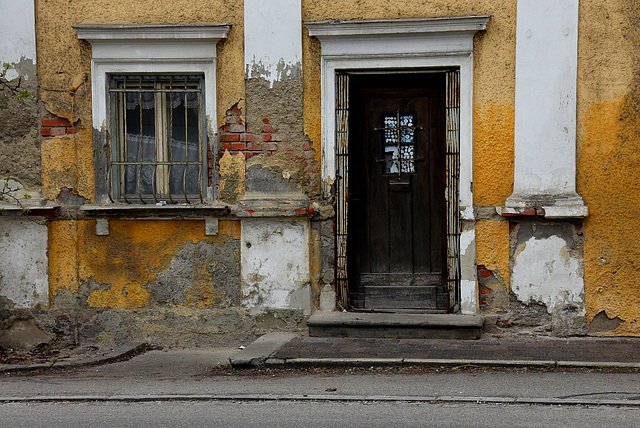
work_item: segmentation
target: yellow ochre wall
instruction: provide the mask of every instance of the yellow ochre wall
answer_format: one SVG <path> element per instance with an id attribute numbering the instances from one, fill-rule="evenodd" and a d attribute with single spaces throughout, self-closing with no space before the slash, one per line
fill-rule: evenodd
<path id="1" fill-rule="evenodd" d="M 244 97 L 244 55 L 243 2 L 236 0 L 127 0 L 49 0 L 36 2 L 37 67 L 41 87 L 39 94 L 48 112 L 68 119 L 81 129 L 79 133 L 47 140 L 42 142 L 43 194 L 54 200 L 63 188 L 73 189 L 71 193 L 92 201 L 94 197 L 93 146 L 91 108 L 90 43 L 79 41 L 72 26 L 80 24 L 231 24 L 228 38 L 218 44 L 217 79 L 218 126 L 223 123 L 225 110 Z M 224 235 L 239 239 L 239 222 L 220 222 L 220 237 L 204 237 L 204 221 L 111 221 L 111 236 L 96 236 L 94 220 L 61 220 L 52 221 L 49 226 L 50 288 L 52 302 L 64 288 L 76 293 L 91 278 L 98 284 L 111 285 L 110 289 L 94 290 L 83 304 L 98 308 L 141 308 L 149 303 L 149 293 L 143 287 L 165 267 L 184 244 L 206 240 L 216 244 Z M 211 292 L 195 290 L 190 306 L 207 306 L 213 302 Z"/>
<path id="2" fill-rule="evenodd" d="M 640 280 L 640 217 L 637 210 L 640 185 L 640 92 L 639 86 L 640 32 L 639 26 L 640 4 L 635 0 L 600 1 L 595 0 L 580 0 L 578 79 L 578 160 L 577 187 L 589 209 L 589 215 L 584 223 L 585 245 L 585 290 L 587 317 L 589 322 L 603 310 L 609 319 L 619 318 L 622 323 L 610 334 L 619 335 L 640 335 Z"/>

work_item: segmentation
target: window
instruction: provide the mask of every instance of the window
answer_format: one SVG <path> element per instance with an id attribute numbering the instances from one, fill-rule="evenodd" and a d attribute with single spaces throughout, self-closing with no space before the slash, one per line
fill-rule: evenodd
<path id="1" fill-rule="evenodd" d="M 196 75 L 176 76 L 140 75 L 110 76 L 110 119 L 111 129 L 110 194 L 112 199 L 125 202 L 194 202 L 203 200 L 203 186 L 207 185 L 206 142 L 204 133 L 203 77 Z"/>
<path id="2" fill-rule="evenodd" d="M 93 129 L 95 201 L 96 206 L 110 205 L 117 210 L 121 204 L 144 205 L 144 209 L 155 209 L 156 202 L 165 201 L 179 209 L 185 204 L 196 205 L 210 205 L 217 197 L 217 176 L 213 170 L 215 162 L 207 157 L 209 151 L 216 154 L 216 67 L 218 42 L 226 38 L 231 25 L 223 24 L 164 25 L 101 25 L 87 24 L 74 26 L 79 38 L 91 42 L 91 94 Z"/>

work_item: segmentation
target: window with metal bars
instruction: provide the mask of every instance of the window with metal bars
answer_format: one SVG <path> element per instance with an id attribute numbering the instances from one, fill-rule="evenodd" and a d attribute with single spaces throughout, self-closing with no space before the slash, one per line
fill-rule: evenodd
<path id="1" fill-rule="evenodd" d="M 207 175 L 206 136 L 204 132 L 203 77 L 198 75 L 174 76 L 125 75 L 121 76 L 111 76 L 109 91 L 110 97 L 111 151 L 109 172 L 110 193 L 112 200 L 130 203 L 149 203 L 163 201 L 171 203 L 194 203 L 203 201 L 203 188 L 206 184 Z"/>

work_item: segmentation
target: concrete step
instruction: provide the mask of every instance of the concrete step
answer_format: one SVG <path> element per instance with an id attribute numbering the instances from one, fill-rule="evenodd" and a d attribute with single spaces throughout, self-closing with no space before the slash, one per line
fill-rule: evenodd
<path id="1" fill-rule="evenodd" d="M 371 338 L 417 338 L 440 339 L 480 339 L 482 332 L 483 318 L 478 316 L 447 314 L 373 313 L 341 312 L 329 312 L 325 313 L 317 312 L 310 317 L 307 322 L 310 336 L 321 337 L 348 337 Z"/>

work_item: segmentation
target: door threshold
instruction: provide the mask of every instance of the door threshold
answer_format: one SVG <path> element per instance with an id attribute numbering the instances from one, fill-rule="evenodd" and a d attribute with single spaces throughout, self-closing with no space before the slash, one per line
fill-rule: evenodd
<path id="1" fill-rule="evenodd" d="M 398 309 L 392 308 L 352 308 L 346 312 L 365 313 L 385 313 L 412 314 L 445 314 L 450 313 L 446 310 L 428 309 Z"/>

